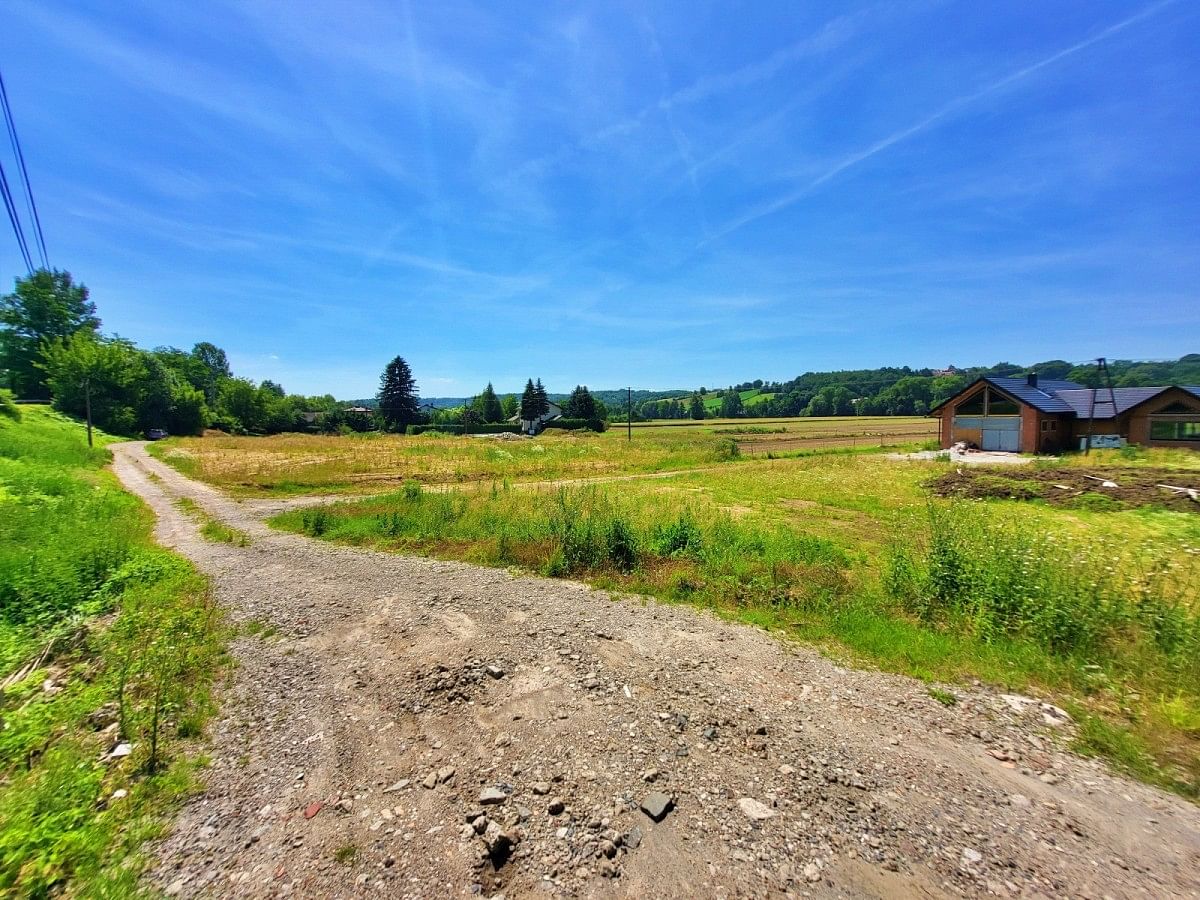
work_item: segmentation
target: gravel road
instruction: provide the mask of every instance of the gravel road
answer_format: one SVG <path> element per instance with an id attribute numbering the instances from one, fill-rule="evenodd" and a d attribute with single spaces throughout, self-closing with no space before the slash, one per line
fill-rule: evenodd
<path id="1" fill-rule="evenodd" d="M 446 562 L 342 548 L 268 529 L 261 518 L 278 504 L 234 501 L 150 458 L 141 443 L 114 444 L 115 472 L 158 514 L 157 539 L 189 557 L 212 578 L 217 598 L 235 622 L 269 624 L 272 628 L 232 643 L 237 663 L 213 728 L 206 790 L 184 806 L 173 833 L 158 844 L 151 881 L 174 897 L 278 897 L 628 896 L 633 897 L 1200 897 L 1200 807 L 1108 773 L 1102 765 L 1062 751 L 1075 726 L 1052 706 L 982 688 L 953 688 L 958 703 L 945 707 L 914 679 L 844 668 L 806 648 L 686 607 L 616 596 L 577 584 Z M 247 548 L 207 542 L 173 501 L 184 496 L 252 538 Z"/>

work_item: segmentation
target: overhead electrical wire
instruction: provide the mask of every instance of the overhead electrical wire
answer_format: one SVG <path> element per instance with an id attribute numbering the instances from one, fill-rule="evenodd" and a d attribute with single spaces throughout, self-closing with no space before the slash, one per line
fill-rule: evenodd
<path id="1" fill-rule="evenodd" d="M 0 162 L 0 193 L 3 197 L 5 207 L 9 217 L 24 262 L 28 271 L 33 273 L 33 265 L 15 204 L 13 200 L 6 175 L 3 168 L 4 163 Z"/>
<path id="2" fill-rule="evenodd" d="M 4 116 L 11 144 L 25 191 L 27 206 L 42 268 L 49 268 L 48 256 L 42 228 L 30 182 L 23 152 L 16 129 L 2 74 L 0 72 L 0 104 L 3 108 Z M 25 255 L 29 260 L 28 248 L 26 244 Z M 24 244 L 23 232 L 21 239 Z"/>

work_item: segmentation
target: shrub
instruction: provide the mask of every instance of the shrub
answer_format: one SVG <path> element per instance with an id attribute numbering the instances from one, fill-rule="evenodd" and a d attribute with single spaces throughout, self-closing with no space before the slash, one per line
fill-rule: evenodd
<path id="1" fill-rule="evenodd" d="M 1051 533 L 1042 533 L 1024 521 L 1012 522 L 990 517 L 975 504 L 961 503 L 945 507 L 930 505 L 928 538 L 923 554 L 898 547 L 889 554 L 883 584 L 895 601 L 927 621 L 964 626 L 986 641 L 1008 635 L 1029 640 L 1052 652 L 1065 655 L 1077 652 L 1093 655 L 1141 637 L 1184 665 L 1200 667 L 1200 617 L 1180 599 L 1195 596 L 1197 585 L 1186 582 L 1186 571 L 1134 548 L 1098 545 L 1080 546 Z"/>
<path id="2" fill-rule="evenodd" d="M 328 510 L 321 506 L 316 507 L 302 511 L 301 518 L 303 532 L 315 537 L 321 537 L 328 531 L 331 523 L 331 517 Z"/>
<path id="3" fill-rule="evenodd" d="M 658 529 L 654 537 L 656 552 L 662 556 L 698 555 L 703 547 L 703 536 L 690 511 L 684 510 L 676 520 Z"/>
<path id="4" fill-rule="evenodd" d="M 419 425 L 408 425 L 405 433 L 411 436 L 421 435 L 427 433 L 436 433 L 460 435 L 464 433 L 464 429 L 462 425 L 439 424 L 423 424 Z"/>

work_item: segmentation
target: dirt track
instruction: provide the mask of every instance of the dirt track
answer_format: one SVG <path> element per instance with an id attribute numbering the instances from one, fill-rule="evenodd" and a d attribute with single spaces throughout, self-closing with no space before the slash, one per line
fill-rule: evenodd
<path id="1" fill-rule="evenodd" d="M 140 443 L 114 446 L 116 474 L 156 510 L 158 539 L 184 553 L 213 578 L 217 597 L 235 621 L 270 622 L 278 634 L 236 640 L 237 667 L 213 734 L 207 791 L 186 805 L 151 877 L 170 894 L 184 896 L 417 897 L 491 895 L 923 897 L 955 896 L 1200 897 L 1200 809 L 1170 795 L 1108 775 L 1100 765 L 1056 750 L 1073 727 L 1022 700 L 957 688 L 958 703 L 946 708 L 912 679 L 846 669 L 748 626 L 726 623 L 688 608 L 622 599 L 583 586 L 464 565 L 346 549 L 272 531 L 260 522 L 264 504 L 235 502 L 149 458 Z M 189 496 L 212 515 L 252 535 L 249 548 L 208 543 L 172 500 Z M 658 824 L 637 807 L 654 791 L 670 796 L 675 806 Z"/>

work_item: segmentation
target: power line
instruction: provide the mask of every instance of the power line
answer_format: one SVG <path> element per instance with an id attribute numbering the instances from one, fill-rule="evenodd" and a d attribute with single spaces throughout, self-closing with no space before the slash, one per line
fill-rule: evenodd
<path id="1" fill-rule="evenodd" d="M 12 198 L 11 192 L 2 162 L 0 162 L 0 193 L 3 197 L 4 203 L 23 259 L 27 269 L 32 274 L 33 267 L 17 210 Z"/>
<path id="2" fill-rule="evenodd" d="M 41 261 L 43 268 L 49 268 L 48 257 L 42 228 L 30 182 L 25 161 L 8 98 L 2 75 L 0 72 L 0 105 L 2 105 L 9 135 L 25 189 L 27 203 Z"/>

